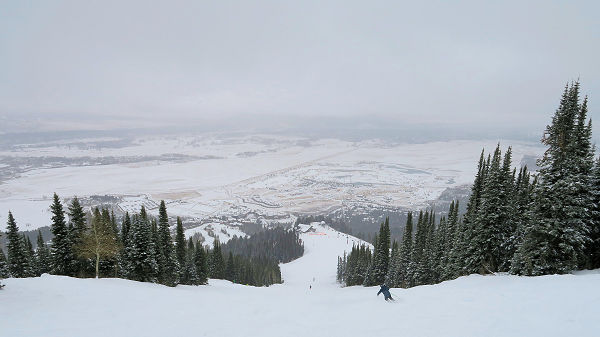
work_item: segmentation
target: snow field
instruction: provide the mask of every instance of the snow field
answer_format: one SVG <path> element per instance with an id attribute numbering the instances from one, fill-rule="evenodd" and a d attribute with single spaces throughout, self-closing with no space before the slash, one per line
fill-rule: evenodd
<path id="1" fill-rule="evenodd" d="M 504 275 L 486 276 L 473 275 L 435 285 L 391 290 L 397 302 L 387 304 L 381 296 L 377 297 L 378 287 L 354 287 L 340 288 L 335 282 L 335 268 L 338 255 L 351 248 L 353 239 L 324 226 L 312 224 L 315 231 L 302 234 L 305 245 L 305 256 L 281 267 L 285 283 L 267 288 L 247 287 L 220 280 L 211 280 L 207 287 L 178 286 L 174 288 L 119 279 L 79 279 L 45 275 L 39 278 L 3 280 L 6 286 L 0 293 L 0 324 L 3 336 L 180 336 L 184 335 L 207 336 L 328 336 L 412 336 L 596 336 L 599 329 L 600 295 L 597 291 L 600 275 L 598 270 L 569 275 L 536 277 L 521 277 Z"/>
<path id="2" fill-rule="evenodd" d="M 234 235 L 235 236 L 240 237 L 244 237 L 248 236 L 237 227 L 230 226 L 218 223 L 207 223 L 194 228 L 189 229 L 184 232 L 186 238 L 190 238 L 197 233 L 201 234 L 205 241 L 201 242 L 203 246 L 208 246 L 212 248 L 216 236 L 218 238 L 220 243 L 225 243 L 232 239 Z M 215 237 L 209 234 L 209 230 L 210 231 Z"/>
<path id="3" fill-rule="evenodd" d="M 240 138 L 184 137 L 142 138 L 123 148 L 81 149 L 77 147 L 30 147 L 15 151 L 3 151 L 0 156 L 38 156 L 53 155 L 66 157 L 83 156 L 159 156 L 165 154 L 178 154 L 202 157 L 212 156 L 216 159 L 202 159 L 183 162 L 152 161 L 94 166 L 76 166 L 34 169 L 0 184 L 0 214 L 5 218 L 9 209 L 28 209 L 15 215 L 18 224 L 33 229 L 50 224 L 49 204 L 37 202 L 44 196 L 51 197 L 55 191 L 63 198 L 103 195 L 126 196 L 118 207 L 131 212 L 138 211 L 142 203 L 157 204 L 162 198 L 167 202 L 170 215 L 203 219 L 225 215 L 255 213 L 265 216 L 325 212 L 350 204 L 375 205 L 392 208 L 405 207 L 416 209 L 426 206 L 428 201 L 434 200 L 447 188 L 471 183 L 482 146 L 490 153 L 496 147 L 496 141 L 455 141 L 418 144 L 389 144 L 384 142 L 368 141 L 355 143 L 332 139 L 313 141 L 260 135 Z M 501 145 L 512 145 L 515 165 L 526 155 L 539 155 L 543 149 L 532 144 L 507 141 Z"/>

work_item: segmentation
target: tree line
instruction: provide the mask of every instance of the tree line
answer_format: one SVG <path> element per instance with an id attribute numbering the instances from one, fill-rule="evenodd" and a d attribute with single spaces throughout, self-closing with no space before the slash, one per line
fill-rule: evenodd
<path id="1" fill-rule="evenodd" d="M 286 263 L 302 256 L 304 252 L 304 246 L 297 232 L 293 230 L 288 230 L 282 227 L 274 227 L 276 228 L 266 229 L 249 237 L 239 237 L 235 236 L 229 241 L 223 245 L 223 252 L 255 258 L 267 258 L 279 263 Z"/>
<path id="2" fill-rule="evenodd" d="M 20 233 L 13 215 L 9 210 L 7 225 L 7 254 L 0 248 L 0 278 L 11 277 L 32 277 L 46 273 L 84 278 L 91 277 L 115 277 L 174 286 L 179 284 L 194 285 L 206 284 L 208 278 L 226 279 L 238 283 L 257 286 L 265 286 L 282 282 L 278 261 L 300 257 L 303 252 L 303 247 L 296 234 L 275 232 L 258 233 L 255 239 L 234 239 L 235 244 L 224 254 L 218 239 L 214 241 L 212 249 L 203 247 L 201 243 L 190 238 L 186 240 L 181 219 L 177 217 L 175 238 L 171 236 L 168 214 L 163 200 L 160 204 L 158 218 L 150 217 L 143 205 L 138 213 L 131 215 L 127 212 L 118 224 L 114 213 L 106 209 L 95 208 L 87 215 L 77 198 L 73 198 L 66 213 L 57 194 L 54 194 L 51 208 L 52 216 L 51 231 L 54 237 L 48 246 L 39 231 L 35 251 L 28 237 Z M 257 247 L 264 254 L 256 254 L 257 250 L 248 248 L 246 241 Z M 261 250 L 267 241 L 271 251 Z"/>
<path id="3" fill-rule="evenodd" d="M 492 155 L 482 151 L 465 214 L 458 215 L 458 201 L 452 202 L 447 213 L 437 223 L 434 210 L 420 211 L 414 228 L 413 214 L 409 212 L 401 242 L 390 242 L 389 220 L 382 223 L 375 239 L 373 252 L 367 245 L 354 246 L 349 254 L 338 258 L 337 280 L 348 286 L 362 284 L 368 286 L 385 283 L 393 287 L 408 287 L 439 282 L 474 273 L 487 274 L 502 272 L 530 276 L 567 273 L 580 269 L 600 268 L 600 158 L 594 160 L 595 147 L 592 143 L 592 128 L 587 116 L 587 97 L 580 101 L 580 84 L 576 82 L 566 86 L 559 105 L 541 140 L 546 147 L 543 157 L 536 162 L 539 168 L 535 173 L 528 172 L 527 166 L 512 170 L 512 151 L 510 146 L 503 155 L 499 144 Z"/>

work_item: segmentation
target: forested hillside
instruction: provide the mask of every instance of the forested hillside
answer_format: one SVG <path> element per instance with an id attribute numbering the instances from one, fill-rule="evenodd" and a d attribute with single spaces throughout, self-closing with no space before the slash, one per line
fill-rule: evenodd
<path id="1" fill-rule="evenodd" d="M 402 242 L 390 241 L 389 221 L 382 223 L 372 251 L 366 246 L 354 247 L 350 253 L 338 259 L 338 280 L 346 285 L 364 284 L 368 286 L 385 283 L 393 287 L 408 287 L 439 282 L 475 273 L 486 274 L 505 272 L 520 275 L 541 275 L 570 273 L 574 270 L 600 268 L 600 158 L 595 161 L 591 122 L 587 117 L 587 98 L 580 100 L 580 86 L 578 82 L 566 87 L 551 123 L 546 128 L 542 142 L 547 148 L 543 157 L 538 161 L 539 171 L 530 173 L 526 166 L 512 169 L 511 147 L 502 154 L 499 143 L 492 155 L 482 151 L 465 214 L 458 215 L 459 202 L 452 202 L 446 216 L 437 223 L 434 210 L 420 211 L 414 225 L 413 214 L 409 212 Z"/>
<path id="2" fill-rule="evenodd" d="M 206 284 L 208 278 L 225 279 L 238 283 L 259 286 L 265 286 L 282 282 L 279 262 L 288 262 L 303 255 L 303 247 L 296 233 L 280 229 L 275 229 L 257 233 L 250 239 L 236 238 L 231 245 L 225 245 L 225 252 L 217 239 L 211 250 L 191 238 L 186 240 L 181 219 L 177 218 L 175 238 L 171 236 L 169 219 L 165 203 L 161 201 L 158 219 L 148 215 L 143 205 L 138 213 L 131 215 L 127 213 L 119 222 L 109 209 L 95 209 L 89 214 L 85 213 L 77 198 L 73 199 L 65 213 L 59 197 L 55 194 L 51 208 L 53 214 L 51 227 L 53 238 L 48 246 L 39 232 L 35 251 L 29 238 L 20 233 L 16 221 L 10 212 L 7 223 L 8 255 L 0 249 L 0 277 L 31 277 L 47 273 L 85 278 L 92 277 L 115 277 L 174 286 L 178 284 L 197 285 Z"/>

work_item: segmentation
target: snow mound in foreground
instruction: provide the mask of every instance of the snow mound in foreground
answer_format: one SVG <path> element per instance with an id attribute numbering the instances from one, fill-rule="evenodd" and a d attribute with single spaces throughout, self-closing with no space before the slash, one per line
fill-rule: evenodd
<path id="1" fill-rule="evenodd" d="M 37 278 L 4 280 L 6 287 L 0 291 L 0 335 L 7 336 L 196 336 L 362 336 L 597 336 L 600 326 L 600 294 L 597 290 L 600 283 L 600 270 L 581 272 L 572 275 L 557 275 L 538 277 L 522 277 L 506 275 L 492 276 L 471 275 L 437 285 L 416 287 L 411 289 L 392 289 L 396 302 L 388 303 L 376 295 L 378 288 L 351 287 L 341 288 L 334 282 L 337 257 L 359 240 L 318 224 L 311 224 L 314 230 L 302 234 L 306 251 L 303 257 L 281 267 L 285 283 L 267 288 L 247 287 L 220 280 L 211 280 L 208 286 L 180 286 L 170 288 L 159 285 L 118 279 L 80 279 L 47 275 Z"/>

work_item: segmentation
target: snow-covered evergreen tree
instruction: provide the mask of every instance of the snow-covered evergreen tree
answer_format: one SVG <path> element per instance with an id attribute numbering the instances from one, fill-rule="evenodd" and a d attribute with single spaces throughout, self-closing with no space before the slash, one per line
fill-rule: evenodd
<path id="1" fill-rule="evenodd" d="M 160 248 L 160 242 L 161 242 L 156 219 L 147 217 L 150 224 L 150 231 L 154 249 L 153 247 L 154 258 L 157 264 L 157 272 L 156 276 L 157 278 L 157 282 L 162 283 L 161 266 L 164 264 L 162 251 Z"/>
<path id="2" fill-rule="evenodd" d="M 32 243 L 28 236 L 22 233 L 22 243 L 24 248 L 25 256 L 26 261 L 24 274 L 28 277 L 39 276 L 36 272 L 35 265 L 36 263 L 35 258 L 35 254 Z"/>
<path id="3" fill-rule="evenodd" d="M 156 259 L 155 248 L 149 221 L 144 206 L 142 206 L 140 213 L 133 215 L 130 232 L 130 243 L 127 248 L 127 254 L 129 261 L 127 268 L 127 272 L 128 278 L 139 281 L 152 282 L 157 282 L 158 266 Z"/>
<path id="4" fill-rule="evenodd" d="M 485 179 L 490 165 L 491 158 L 488 154 L 487 160 L 484 160 L 484 150 L 482 150 L 478 165 L 477 173 L 475 177 L 471 192 L 464 216 L 462 221 L 458 221 L 454 226 L 454 230 L 450 242 L 451 248 L 448 259 L 444 279 L 452 279 L 460 276 L 466 274 L 466 263 L 470 257 L 470 248 L 476 233 L 476 226 L 479 208 L 480 206 Z"/>
<path id="5" fill-rule="evenodd" d="M 209 274 L 210 278 L 220 279 L 224 279 L 225 275 L 225 263 L 222 255 L 220 242 L 216 238 L 213 243 L 213 249 L 210 255 L 210 263 Z"/>
<path id="6" fill-rule="evenodd" d="M 400 253 L 399 249 L 392 249 L 389 265 L 388 272 L 385 279 L 385 284 L 391 287 L 399 287 L 398 276 L 398 271 L 400 267 Z M 340 260 L 341 265 L 342 260 Z"/>
<path id="7" fill-rule="evenodd" d="M 50 270 L 51 260 L 51 256 L 50 251 L 48 247 L 44 241 L 42 234 L 40 230 L 38 230 L 37 243 L 36 252 L 35 250 L 36 272 L 39 276 L 44 273 L 48 273 Z"/>
<path id="8" fill-rule="evenodd" d="M 399 261 L 399 265 L 396 277 L 398 282 L 400 286 L 406 288 L 412 286 L 413 282 L 413 275 L 414 273 L 412 269 L 411 259 L 413 243 L 413 219 L 412 212 L 408 212 L 404 231 L 401 245 L 399 251 L 400 258 Z"/>
<path id="9" fill-rule="evenodd" d="M 24 242 L 19 232 L 19 230 L 15 220 L 11 212 L 8 212 L 7 229 L 6 233 L 8 242 L 7 246 L 8 264 L 8 269 L 11 276 L 18 278 L 31 276 L 29 274 L 29 267 Z"/>
<path id="10" fill-rule="evenodd" d="M 188 241 L 187 246 L 185 253 L 186 254 L 183 266 L 183 270 L 181 274 L 181 283 L 191 285 L 199 285 L 200 283 L 195 263 L 195 246 L 191 236 Z"/>
<path id="11" fill-rule="evenodd" d="M 180 217 L 177 217 L 176 233 L 175 242 L 175 250 L 176 254 L 177 262 L 180 267 L 180 272 L 181 282 L 185 284 L 189 281 L 187 279 L 185 276 L 186 273 L 189 273 L 186 266 L 187 260 L 186 245 L 186 241 L 182 222 Z M 192 245 L 193 248 L 193 242 Z"/>
<path id="12" fill-rule="evenodd" d="M 347 276 L 347 255 L 345 250 L 344 253 L 342 257 L 338 257 L 338 264 L 337 268 L 336 279 L 338 283 L 345 284 Z"/>
<path id="13" fill-rule="evenodd" d="M 466 273 L 491 273 L 499 271 L 502 266 L 507 266 L 511 257 L 507 257 L 503 247 L 514 231 L 511 221 L 512 209 L 512 175 L 510 170 L 511 164 L 511 151 L 509 147 L 503 162 L 499 143 L 493 155 L 489 169 L 483 183 L 483 187 L 480 196 L 480 205 L 471 228 L 471 238 L 468 248 L 468 255 L 466 261 Z"/>
<path id="14" fill-rule="evenodd" d="M 434 283 L 437 278 L 435 263 L 436 265 L 436 251 L 437 247 L 436 234 L 435 213 L 432 209 L 429 214 L 429 218 L 425 219 L 426 221 L 426 232 L 423 262 L 422 264 L 425 272 L 424 273 L 422 281 L 423 284 L 430 284 Z"/>
<path id="15" fill-rule="evenodd" d="M 391 237 L 389 225 L 389 218 L 386 219 L 380 226 L 380 230 L 377 238 L 372 262 L 367 273 L 364 283 L 367 286 L 379 285 L 385 282 L 389 266 L 390 242 L 390 237 Z"/>
<path id="16" fill-rule="evenodd" d="M 82 244 L 81 243 L 85 232 L 87 228 L 86 225 L 87 222 L 85 213 L 77 197 L 74 197 L 68 207 L 69 223 L 69 233 L 72 252 L 73 256 L 74 256 L 72 269 L 75 276 L 82 277 L 89 276 L 91 271 L 91 265 L 88 259 L 78 257 L 75 251 L 75 247 Z"/>
<path id="17" fill-rule="evenodd" d="M 432 261 L 433 282 L 436 283 L 441 281 L 444 274 L 445 266 L 447 262 L 445 258 L 446 247 L 446 243 L 448 238 L 447 223 L 447 218 L 441 215 L 440 222 L 435 231 L 435 247 L 433 252 Z M 449 210 L 449 214 L 453 213 L 454 205 L 454 201 L 452 201 Z"/>
<path id="18" fill-rule="evenodd" d="M 0 279 L 10 277 L 10 275 L 7 260 L 6 256 L 3 250 L 0 247 Z"/>
<path id="19" fill-rule="evenodd" d="M 410 267 L 413 273 L 412 277 L 413 283 L 412 285 L 418 285 L 425 284 L 426 274 L 427 274 L 425 262 L 426 258 L 425 250 L 428 230 L 428 226 L 429 210 L 424 214 L 421 210 L 417 221 L 416 232 L 411 257 L 411 263 Z"/>
<path id="20" fill-rule="evenodd" d="M 589 237 L 590 225 L 589 207 L 592 197 L 589 180 L 593 164 L 591 140 L 591 124 L 587 122 L 587 99 L 583 104 L 579 105 L 579 82 L 566 87 L 559 106 L 552 119 L 552 123 L 547 126 L 542 142 L 547 148 L 542 159 L 538 161 L 539 170 L 538 181 L 534 190 L 534 200 L 531 223 L 525 229 L 524 238 L 519 248 L 520 263 L 518 268 L 513 268 L 514 272 L 527 275 L 538 275 L 558 273 L 568 273 L 584 263 L 584 248 L 591 241 Z"/>
<path id="21" fill-rule="evenodd" d="M 67 225 L 65 221 L 65 216 L 62 204 L 57 194 L 54 192 L 53 200 L 53 204 L 51 205 L 52 219 L 51 229 L 53 236 L 51 247 L 52 264 L 51 265 L 51 273 L 58 275 L 72 275 L 72 270 L 74 258 Z"/>
<path id="22" fill-rule="evenodd" d="M 170 286 L 176 286 L 179 282 L 179 268 L 170 232 L 167 211 L 164 201 L 162 199 L 159 207 L 158 230 L 158 250 L 160 254 L 159 267 L 159 279 L 161 283 Z"/>
<path id="23" fill-rule="evenodd" d="M 439 241 L 443 241 L 441 262 L 440 265 L 440 278 L 443 280 L 452 279 L 457 273 L 458 266 L 455 265 L 457 264 L 458 247 L 454 248 L 459 244 L 460 235 L 459 230 L 458 217 L 459 201 L 453 202 L 450 203 L 447 222 L 445 226 L 445 230 L 440 230 L 440 235 L 445 232 L 445 235 Z"/>
<path id="24" fill-rule="evenodd" d="M 194 259 L 195 269 L 198 281 L 198 284 L 206 284 L 208 276 L 208 266 L 207 255 L 204 248 L 200 242 L 196 242 L 196 246 L 194 254 Z"/>
<path id="25" fill-rule="evenodd" d="M 600 268 L 600 156 L 596 161 L 590 177 L 590 191 L 592 199 L 590 203 L 590 240 L 586 248 L 587 263 L 586 267 L 592 269 Z"/>
<path id="26" fill-rule="evenodd" d="M 375 270 L 374 278 L 378 285 L 385 282 L 385 278 L 387 274 L 389 266 L 390 255 L 391 235 L 389 221 L 389 217 L 386 217 L 383 227 L 383 231 L 380 233 L 379 238 L 380 242 L 378 246 L 378 263 Z"/>
<path id="27" fill-rule="evenodd" d="M 514 215 L 513 220 L 515 224 L 515 231 L 514 236 L 510 239 L 512 247 L 513 255 L 510 262 L 510 271 L 514 273 L 522 268 L 519 248 L 523 241 L 525 230 L 531 221 L 532 201 L 532 192 L 536 182 L 531 182 L 531 177 L 526 165 L 520 169 L 520 170 L 515 183 L 514 204 Z"/>
<path id="28" fill-rule="evenodd" d="M 128 212 L 126 212 L 122 220 L 120 237 L 121 245 L 121 250 L 118 257 L 118 261 L 120 273 L 121 276 L 127 278 L 127 275 L 130 262 L 129 254 L 130 250 L 131 238 L 131 218 Z"/>
<path id="29" fill-rule="evenodd" d="M 229 252 L 226 264 L 225 271 L 225 279 L 233 282 L 235 278 L 235 271 L 234 260 L 232 252 Z"/>
<path id="30" fill-rule="evenodd" d="M 353 245 L 351 252 L 345 257 L 342 268 L 342 278 L 346 286 L 363 285 L 368 277 L 368 273 L 372 264 L 372 254 L 370 248 L 365 244 L 360 245 Z"/>

